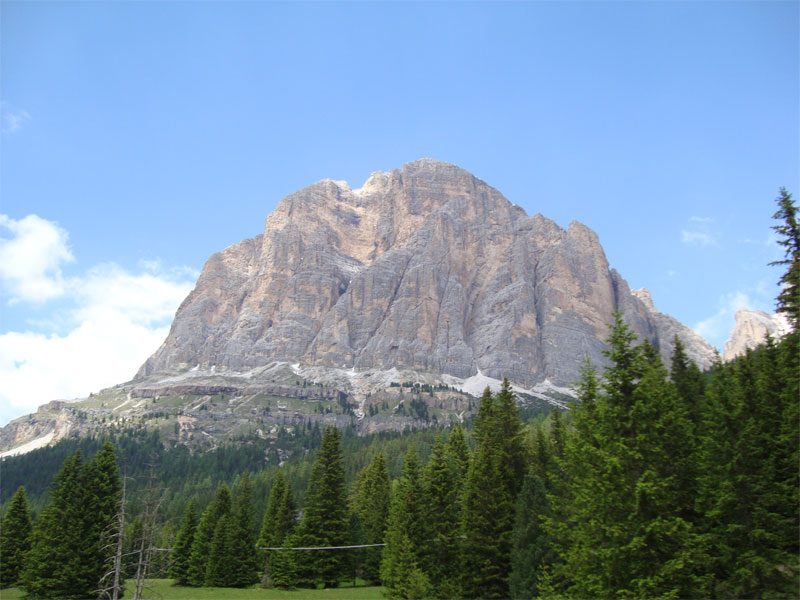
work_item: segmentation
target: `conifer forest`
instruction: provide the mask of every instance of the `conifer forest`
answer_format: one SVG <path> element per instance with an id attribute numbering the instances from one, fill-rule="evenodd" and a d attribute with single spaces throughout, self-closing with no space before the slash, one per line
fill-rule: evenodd
<path id="1" fill-rule="evenodd" d="M 147 578 L 168 577 L 179 587 L 332 588 L 348 582 L 382 586 L 386 598 L 800 598 L 800 225 L 792 195 L 781 189 L 773 227 L 786 254 L 775 265 L 779 283 L 778 308 L 790 322 L 793 331 L 703 372 L 689 360 L 679 339 L 668 368 L 653 345 L 636 338 L 618 313 L 611 326 L 604 368 L 586 363 L 570 410 L 521 414 L 508 380 L 498 392 L 484 391 L 475 420 L 446 427 L 358 437 L 352 430 L 300 425 L 285 430 L 286 443 L 303 451 L 281 464 L 262 468 L 265 449 L 256 442 L 194 456 L 183 447 L 163 448 L 156 433 L 130 432 L 103 439 L 70 440 L 3 462 L 0 535 L 0 586 L 20 588 L 28 598 L 147 598 Z"/>

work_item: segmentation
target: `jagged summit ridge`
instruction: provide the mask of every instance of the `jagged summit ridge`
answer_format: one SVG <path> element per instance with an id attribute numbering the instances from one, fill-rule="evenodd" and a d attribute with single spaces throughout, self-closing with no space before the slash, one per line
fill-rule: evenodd
<path id="1" fill-rule="evenodd" d="M 432 159 L 420 159 L 388 172 L 374 172 L 358 190 L 341 181 L 323 180 L 283 198 L 266 220 L 264 233 L 223 250 L 207 260 L 196 286 L 178 310 L 167 340 L 140 370 L 138 376 L 173 373 L 198 366 L 239 372 L 279 361 L 357 370 L 407 368 L 465 378 L 481 373 L 494 378 L 506 377 L 528 387 L 546 380 L 561 386 L 573 383 L 586 356 L 603 365 L 602 348 L 616 306 L 640 337 L 649 339 L 669 355 L 672 336 L 690 331 L 673 320 L 669 322 L 630 291 L 624 280 L 608 264 L 596 233 L 574 220 L 566 230 L 539 214 L 529 216 L 495 189 L 462 168 Z M 684 340 L 702 367 L 711 363 L 713 350 L 694 339 Z"/>

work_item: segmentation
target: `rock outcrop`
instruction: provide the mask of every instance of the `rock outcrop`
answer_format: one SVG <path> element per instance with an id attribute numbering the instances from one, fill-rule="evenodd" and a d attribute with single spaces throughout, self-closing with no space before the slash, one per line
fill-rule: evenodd
<path id="1" fill-rule="evenodd" d="M 649 339 L 669 358 L 674 334 L 681 336 L 690 356 L 703 368 L 712 362 L 714 349 L 680 323 L 656 310 L 645 292 L 631 293 L 622 276 L 610 269 L 596 233 L 575 221 L 566 230 L 540 214 L 529 216 L 496 190 L 459 167 L 424 158 L 389 172 L 375 172 L 360 189 L 352 189 L 344 182 L 325 180 L 283 198 L 267 219 L 264 234 L 225 249 L 209 258 L 194 289 L 179 308 L 167 340 L 139 370 L 138 377 L 175 373 L 197 367 L 222 373 L 243 371 L 278 361 L 356 370 L 406 368 L 464 378 L 480 373 L 530 387 L 545 380 L 560 386 L 574 383 L 585 358 L 604 365 L 602 351 L 614 310 L 617 306 L 639 337 Z"/>
<path id="2" fill-rule="evenodd" d="M 788 332 L 790 328 L 788 321 L 783 314 L 771 314 L 758 310 L 752 310 L 742 307 L 735 314 L 735 325 L 731 332 L 728 341 L 724 343 L 723 361 L 729 361 L 745 353 L 748 348 L 753 348 L 763 343 L 768 335 L 777 338 Z"/>

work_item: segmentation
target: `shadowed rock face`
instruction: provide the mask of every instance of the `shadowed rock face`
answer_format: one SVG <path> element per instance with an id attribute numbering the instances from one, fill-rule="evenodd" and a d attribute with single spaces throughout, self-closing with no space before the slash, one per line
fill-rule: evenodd
<path id="1" fill-rule="evenodd" d="M 631 293 L 625 281 L 610 268 L 595 232 L 575 221 L 565 230 L 539 214 L 530 217 L 487 184 L 454 165 L 424 158 L 387 173 L 375 172 L 361 189 L 351 190 L 346 183 L 324 180 L 284 198 L 267 218 L 264 234 L 227 248 L 208 259 L 195 288 L 180 306 L 165 344 L 140 368 L 138 376 L 173 372 L 197 366 L 240 371 L 278 360 L 354 369 L 405 367 L 466 377 L 480 372 L 530 386 L 545 379 L 560 385 L 575 382 L 586 355 L 596 364 L 605 364 L 601 352 L 616 305 L 638 335 L 658 345 L 666 357 L 672 352 L 672 337 L 677 332 L 701 367 L 710 365 L 714 349 L 672 318 L 666 327 L 658 312 Z"/>

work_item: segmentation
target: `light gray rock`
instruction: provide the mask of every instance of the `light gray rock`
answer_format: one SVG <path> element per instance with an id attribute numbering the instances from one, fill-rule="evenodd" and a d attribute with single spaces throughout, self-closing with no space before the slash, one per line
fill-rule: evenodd
<path id="1" fill-rule="evenodd" d="M 689 355 L 703 368 L 712 362 L 714 349 L 677 321 L 657 311 L 643 294 L 631 293 L 625 281 L 610 268 L 596 233 L 576 221 L 566 230 L 541 215 L 529 216 L 490 186 L 457 166 L 424 158 L 389 172 L 375 172 L 361 188 L 353 191 L 346 183 L 324 180 L 284 198 L 267 218 L 264 234 L 230 247 L 208 259 L 195 288 L 179 308 L 167 340 L 139 370 L 139 377 L 188 369 L 197 366 L 237 372 L 278 360 L 340 368 L 371 369 L 409 368 L 466 378 L 479 372 L 528 386 L 547 380 L 558 385 L 573 384 L 586 357 L 598 365 L 605 364 L 602 352 L 614 310 L 618 307 L 638 336 L 652 340 L 668 358 L 676 332 L 684 339 Z"/>
<path id="2" fill-rule="evenodd" d="M 742 307 L 735 314 L 735 325 L 724 345 L 723 360 L 730 361 L 745 353 L 748 348 L 753 348 L 763 343 L 769 334 L 774 339 L 785 335 L 790 329 L 789 323 L 783 314 L 771 314 L 758 310 L 752 310 Z"/>

